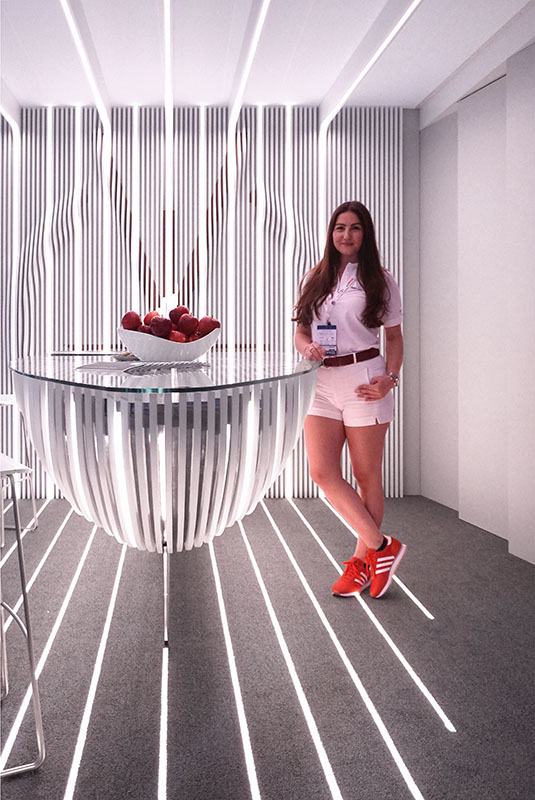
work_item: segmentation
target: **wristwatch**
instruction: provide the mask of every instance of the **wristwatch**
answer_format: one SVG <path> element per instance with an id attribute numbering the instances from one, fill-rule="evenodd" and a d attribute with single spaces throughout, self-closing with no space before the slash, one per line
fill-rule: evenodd
<path id="1" fill-rule="evenodd" d="M 399 385 L 400 379 L 399 381 L 399 376 L 392 372 L 386 374 L 388 375 L 386 376 L 390 377 L 394 385 L 394 387 L 398 387 Z"/>

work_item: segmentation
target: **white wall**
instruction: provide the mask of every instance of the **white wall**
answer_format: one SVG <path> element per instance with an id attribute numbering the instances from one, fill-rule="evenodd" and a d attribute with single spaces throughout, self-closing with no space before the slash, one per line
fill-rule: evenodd
<path id="1" fill-rule="evenodd" d="M 508 299 L 508 357 L 514 366 L 508 378 L 508 398 L 514 413 L 507 413 L 508 429 L 508 523 L 510 552 L 535 562 L 535 277 L 535 44 L 508 60 L 507 67 L 506 126 L 507 258 L 506 263 Z"/>
<path id="2" fill-rule="evenodd" d="M 421 174 L 420 273 L 421 365 L 420 432 L 421 494 L 452 508 L 458 509 L 458 407 L 457 262 L 457 120 L 454 114 L 426 129 L 421 133 Z"/>
<path id="3" fill-rule="evenodd" d="M 504 351 L 504 325 L 507 309 L 505 190 L 505 109 L 506 81 L 502 79 L 462 101 L 458 106 L 458 318 L 459 512 L 460 518 L 501 536 L 507 536 L 507 383 L 510 370 Z"/>
<path id="4" fill-rule="evenodd" d="M 461 518 L 509 540 L 509 551 L 535 563 L 535 352 L 533 332 L 535 317 L 535 45 L 508 59 L 506 76 L 457 103 L 457 112 L 421 132 L 421 267 L 421 418 L 420 439 L 422 494 L 457 509 Z"/>

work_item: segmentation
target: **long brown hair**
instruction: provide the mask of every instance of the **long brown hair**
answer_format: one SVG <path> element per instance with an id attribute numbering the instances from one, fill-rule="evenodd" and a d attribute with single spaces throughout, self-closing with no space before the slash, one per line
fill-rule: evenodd
<path id="1" fill-rule="evenodd" d="M 338 216 L 343 213 L 349 211 L 357 215 L 363 227 L 363 240 L 358 255 L 358 279 L 366 294 L 366 306 L 360 319 L 368 329 L 380 327 L 382 318 L 387 308 L 390 295 L 385 276 L 385 271 L 382 267 L 376 241 L 374 225 L 368 209 L 359 201 L 349 201 L 338 206 L 333 213 L 329 223 L 325 248 L 323 258 L 302 280 L 299 287 L 299 296 L 295 309 L 295 316 L 293 320 L 306 327 L 310 326 L 322 303 L 333 290 L 337 282 L 341 255 L 336 249 L 333 242 L 333 232 Z"/>

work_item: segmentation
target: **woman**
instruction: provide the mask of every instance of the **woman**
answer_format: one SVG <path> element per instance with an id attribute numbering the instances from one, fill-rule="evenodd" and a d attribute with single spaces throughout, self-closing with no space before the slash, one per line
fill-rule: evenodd
<path id="1" fill-rule="evenodd" d="M 335 210 L 330 221 L 323 259 L 303 278 L 296 308 L 295 348 L 308 360 L 321 360 L 315 396 L 304 426 L 306 447 L 311 477 L 323 490 L 327 498 L 359 535 L 355 552 L 346 564 L 345 571 L 332 587 L 333 595 L 354 596 L 370 585 L 371 597 L 380 597 L 386 592 L 407 546 L 397 540 L 379 533 L 384 513 L 382 469 L 384 439 L 393 415 L 393 391 L 398 385 L 403 356 L 401 296 L 393 277 L 381 266 L 372 218 L 366 207 L 358 202 L 345 202 Z M 342 476 L 340 458 L 346 439 L 359 494 Z M 386 360 L 379 353 L 379 327 L 385 326 Z"/>

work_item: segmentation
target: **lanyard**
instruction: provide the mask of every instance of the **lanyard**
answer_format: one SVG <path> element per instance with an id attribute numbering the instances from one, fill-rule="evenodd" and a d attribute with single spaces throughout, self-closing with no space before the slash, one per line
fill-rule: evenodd
<path id="1" fill-rule="evenodd" d="M 334 306 L 341 298 L 355 281 L 355 277 L 351 277 L 343 288 L 339 287 L 336 292 L 330 295 L 331 299 L 326 298 L 325 303 L 327 314 L 327 323 L 330 324 L 329 317 L 329 305 Z"/>

